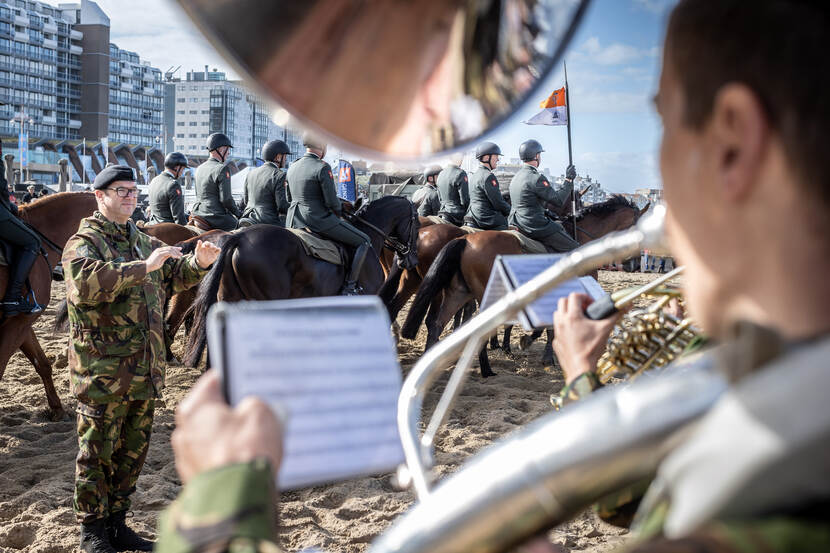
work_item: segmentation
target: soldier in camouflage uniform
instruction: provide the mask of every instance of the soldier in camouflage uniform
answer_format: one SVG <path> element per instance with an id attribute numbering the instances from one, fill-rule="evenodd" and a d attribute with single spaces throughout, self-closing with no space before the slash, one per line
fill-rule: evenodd
<path id="1" fill-rule="evenodd" d="M 181 225 L 187 225 L 187 218 L 184 207 L 184 199 L 180 179 L 188 167 L 188 161 L 184 154 L 177 152 L 172 152 L 166 156 L 164 164 L 165 170 L 151 181 L 148 194 L 151 212 L 150 224 L 169 223 L 175 223 Z"/>
<path id="2" fill-rule="evenodd" d="M 105 169 L 96 177 L 93 185 L 100 209 L 81 222 L 77 233 L 67 242 L 62 259 L 67 290 L 67 305 L 70 324 L 70 343 L 68 356 L 72 393 L 78 399 L 77 424 L 79 442 L 73 506 L 81 526 L 81 549 L 89 553 L 108 553 L 115 550 L 152 550 L 152 544 L 134 533 L 125 523 L 127 509 L 148 450 L 155 401 L 164 386 L 164 306 L 167 297 L 197 284 L 220 250 L 211 244 L 199 244 L 194 254 L 183 256 L 178 248 L 166 246 L 138 230 L 129 218 L 135 206 L 137 191 L 131 168 L 116 165 Z"/>
<path id="3" fill-rule="evenodd" d="M 261 151 L 261 158 L 265 163 L 261 166 L 249 172 L 244 183 L 243 200 L 245 207 L 239 226 L 255 224 L 271 224 L 285 227 L 285 220 L 289 204 L 286 197 L 285 182 L 286 173 L 283 169 L 286 157 L 291 152 L 288 146 L 283 140 L 273 140 L 264 144 Z"/>
<path id="4" fill-rule="evenodd" d="M 210 155 L 209 159 L 198 167 L 195 177 L 196 202 L 193 206 L 192 214 L 203 218 L 215 229 L 231 231 L 237 228 L 239 218 L 241 213 L 232 196 L 231 183 L 231 173 L 226 161 L 232 146 L 230 139 L 222 133 L 214 133 L 208 137 L 206 147 Z"/>
<path id="5" fill-rule="evenodd" d="M 286 196 L 289 202 L 286 224 L 289 228 L 306 228 L 354 249 L 350 267 L 341 294 L 346 295 L 354 295 L 363 293 L 357 282 L 371 244 L 369 237 L 347 222 L 340 219 L 341 205 L 334 183 L 331 168 L 323 159 L 327 145 L 307 133 L 302 140 L 308 151 L 303 157 L 293 163 L 287 174 Z"/>
<path id="6" fill-rule="evenodd" d="M 431 166 L 424 171 L 424 186 L 413 195 L 413 203 L 416 203 L 418 208 L 418 215 L 425 217 L 432 216 L 437 216 L 440 209 L 440 200 L 438 194 L 436 182 L 436 177 L 441 171 L 440 166 Z M 414 197 L 421 191 L 420 198 Z"/>
<path id="7" fill-rule="evenodd" d="M 567 168 L 564 186 L 559 190 L 554 189 L 547 177 L 538 171 L 541 155 L 544 150 L 538 141 L 532 139 L 521 143 L 519 153 L 524 164 L 511 181 L 509 189 L 512 206 L 508 223 L 527 236 L 544 244 L 549 252 L 566 252 L 577 248 L 580 244 L 567 234 L 561 224 L 549 218 L 546 213 L 546 203 L 552 202 L 560 207 L 573 190 L 573 181 L 577 173 L 572 165 Z"/>
<path id="8" fill-rule="evenodd" d="M 484 142 L 476 148 L 476 157 L 480 163 L 479 167 L 473 175 L 470 182 L 470 204 L 464 219 L 466 225 L 485 230 L 508 230 L 507 219 L 512 206 L 502 196 L 498 180 L 493 173 L 502 154 L 499 146 L 491 142 Z"/>
<path id="9" fill-rule="evenodd" d="M 692 317 L 723 345 L 717 354 L 707 353 L 715 364 L 725 368 L 733 383 L 728 391 L 661 464 L 640 510 L 637 536 L 624 549 L 638 553 L 830 552 L 830 465 L 827 360 L 830 356 L 830 284 L 824 276 L 830 269 L 830 198 L 827 187 L 830 164 L 825 153 L 830 137 L 830 105 L 815 92 L 830 72 L 830 8 L 824 2 L 782 2 L 775 0 L 680 0 L 670 17 L 657 104 L 663 123 L 661 166 L 672 251 L 686 267 L 684 284 Z M 223 467 L 204 465 L 191 471 L 189 484 L 163 518 L 158 551 L 274 551 L 274 521 L 256 518 L 271 506 L 261 495 L 269 475 L 254 459 L 262 457 L 278 463 L 278 455 L 257 450 L 248 459 L 237 455 Z M 613 321 L 590 321 L 582 314 L 590 298 L 575 295 L 563 300 L 555 316 L 556 351 L 573 400 L 590 393 L 599 384 L 591 376 Z M 193 436 L 215 434 L 193 420 L 183 430 L 175 456 L 187 466 L 217 445 L 204 438 L 204 448 Z M 780 29 L 795 29 L 812 39 L 792 42 L 782 49 Z M 208 412 L 221 400 L 192 399 Z M 226 441 L 224 449 L 242 450 L 238 442 Z M 195 417 L 197 410 L 190 404 L 185 418 Z"/>
<path id="10" fill-rule="evenodd" d="M 11 194 L 5 175 L 5 166 L 2 156 L 2 143 L 0 143 L 0 235 L 3 240 L 18 250 L 16 258 L 10 263 L 10 271 L 8 283 L 2 302 L 2 311 L 5 318 L 21 314 L 32 314 L 41 312 L 43 308 L 34 301 L 30 300 L 22 295 L 23 285 L 31 269 L 39 254 L 41 246 L 39 237 L 17 217 L 18 210 L 17 205 L 11 202 L 10 198 Z"/>
<path id="11" fill-rule="evenodd" d="M 468 175 L 458 165 L 450 164 L 439 173 L 437 180 L 437 186 L 439 198 L 441 204 L 438 215 L 448 223 L 458 226 L 462 226 L 464 216 L 469 206 L 470 199 L 468 185 Z"/>

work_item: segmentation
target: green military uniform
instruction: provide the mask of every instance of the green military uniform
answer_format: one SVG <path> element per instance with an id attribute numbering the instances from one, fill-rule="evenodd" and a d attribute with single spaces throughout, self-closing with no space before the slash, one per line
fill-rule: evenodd
<path id="1" fill-rule="evenodd" d="M 252 224 L 261 223 L 285 226 L 285 220 L 289 205 L 286 197 L 285 184 L 286 172 L 270 161 L 257 168 L 250 171 L 246 178 L 244 185 L 243 199 L 246 207 L 243 213 L 243 221 Z"/>
<path id="2" fill-rule="evenodd" d="M 545 214 L 545 205 L 550 202 L 560 206 L 564 203 L 571 192 L 573 187 L 572 183 L 566 180 L 566 184 L 557 192 L 551 184 L 545 175 L 541 174 L 534 166 L 525 163 L 511 181 L 509 189 L 512 203 L 512 210 L 509 216 L 509 224 L 516 227 L 524 234 L 533 239 L 540 241 L 550 250 L 554 252 L 566 252 L 576 248 L 580 245 L 565 232 L 564 228 L 558 223 L 547 218 Z"/>
<path id="3" fill-rule="evenodd" d="M 488 230 L 508 230 L 507 217 L 510 213 L 512 207 L 502 196 L 497 178 L 487 166 L 480 165 L 470 179 L 470 201 L 468 210 L 465 216 L 465 223 L 473 227 Z"/>
<path id="4" fill-rule="evenodd" d="M 745 328 L 718 358 L 725 362 L 742 364 L 735 372 L 749 370 L 703 419 L 690 436 L 661 465 L 655 485 L 657 501 L 642 503 L 640 523 L 633 542 L 622 548 L 630 553 L 743 553 L 759 551 L 774 553 L 830 551 L 830 520 L 826 513 L 830 476 L 827 470 L 826 436 L 830 433 L 830 412 L 822 408 L 830 391 L 825 376 L 826 360 L 830 353 L 830 341 L 827 337 L 805 344 L 770 348 L 769 332 L 748 336 Z M 191 481 L 162 518 L 156 552 L 162 553 L 210 551 L 237 553 L 277 551 L 272 476 L 267 464 L 259 461 L 232 465 L 201 474 Z M 671 524 L 689 507 L 682 505 L 690 492 L 699 498 L 698 504 L 714 503 L 699 524 L 671 533 Z M 590 376 L 580 376 L 562 394 L 572 400 L 591 392 L 600 384 Z M 791 435 L 807 437 L 793 446 Z M 800 405 L 795 396 L 809 397 L 809 402 Z M 699 479 L 717 478 L 715 486 Z M 736 467 L 724 462 L 724 457 L 734 459 Z M 668 487 L 670 494 L 658 493 Z"/>
<path id="5" fill-rule="evenodd" d="M 463 224 L 463 219 L 469 205 L 468 178 L 466 172 L 457 166 L 449 165 L 439 173 L 436 184 L 440 201 L 440 207 L 438 215 L 448 222 L 459 226 Z"/>
<path id="6" fill-rule="evenodd" d="M 184 199 L 181 184 L 172 174 L 165 170 L 151 181 L 149 188 L 149 200 L 151 212 L 150 224 L 175 223 L 181 225 L 187 225 L 187 218 L 184 207 Z"/>
<path id="7" fill-rule="evenodd" d="M 423 193 L 418 206 L 418 214 L 424 217 L 433 216 L 437 216 L 441 206 L 441 204 L 436 184 L 428 183 L 421 188 Z"/>
<path id="8" fill-rule="evenodd" d="M 287 173 L 286 197 L 289 204 L 286 222 L 288 228 L 307 228 L 331 239 L 355 247 L 371 244 L 368 236 L 348 223 L 340 219 L 341 203 L 336 190 L 330 165 L 312 153 L 306 153 L 303 157 L 292 164 Z"/>
<path id="9" fill-rule="evenodd" d="M 230 170 L 227 165 L 211 157 L 199 166 L 196 172 L 195 181 L 196 202 L 193 207 L 192 214 L 202 217 L 214 228 L 229 231 L 237 229 L 237 220 L 241 214 L 232 197 Z"/>
<path id="10" fill-rule="evenodd" d="M 67 242 L 62 259 L 65 277 L 70 334 L 68 357 L 71 391 L 78 400 L 77 421 L 79 443 L 73 507 L 81 523 L 89 523 L 128 509 L 133 491 L 147 452 L 153 417 L 154 400 L 160 395 L 164 382 L 165 341 L 164 308 L 166 298 L 197 284 L 206 271 L 199 268 L 192 253 L 177 260 L 168 260 L 161 269 L 148 274 L 144 261 L 154 249 L 164 244 L 139 231 L 130 220 L 125 226 L 108 220 L 99 212 L 81 222 L 77 233 Z"/>

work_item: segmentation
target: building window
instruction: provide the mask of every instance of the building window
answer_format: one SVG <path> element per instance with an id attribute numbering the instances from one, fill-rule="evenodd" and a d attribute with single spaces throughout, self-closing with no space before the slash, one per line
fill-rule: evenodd
<path id="1" fill-rule="evenodd" d="M 186 110 L 177 110 L 177 112 L 175 112 L 179 115 L 184 115 L 186 112 Z"/>
<path id="2" fill-rule="evenodd" d="M 184 103 L 186 102 L 186 98 L 178 98 L 177 101 L 177 103 Z"/>
<path id="3" fill-rule="evenodd" d="M 185 122 L 179 121 L 181 122 L 177 122 L 176 125 L 181 127 L 185 126 Z"/>
<path id="4" fill-rule="evenodd" d="M 200 123 L 194 121 L 189 123 L 189 126 L 196 126 Z"/>
<path id="5" fill-rule="evenodd" d="M 183 133 L 178 133 L 180 134 L 176 134 L 176 138 L 184 138 L 185 136 L 185 134 Z"/>

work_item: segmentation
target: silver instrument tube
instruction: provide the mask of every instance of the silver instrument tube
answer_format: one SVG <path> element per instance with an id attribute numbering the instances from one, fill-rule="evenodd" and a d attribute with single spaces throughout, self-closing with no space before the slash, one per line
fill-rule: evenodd
<path id="1" fill-rule="evenodd" d="M 563 282 L 582 275 L 610 262 L 639 254 L 642 248 L 657 249 L 662 247 L 665 207 L 657 206 L 650 214 L 642 218 L 635 227 L 629 230 L 610 234 L 575 250 L 522 286 L 511 292 L 427 351 L 413 367 L 403 384 L 399 398 L 397 420 L 406 462 L 398 471 L 398 482 L 403 485 L 412 484 L 420 500 L 424 501 L 430 494 L 435 421 L 443 421 L 453 401 L 441 400 L 430 425 L 431 431 L 419 439 L 419 425 L 424 396 L 439 375 L 450 363 L 454 361 L 469 342 L 479 343 L 508 321 L 514 319 L 520 310 Z M 467 371 L 473 357 L 469 355 L 453 369 L 457 373 Z M 453 395 L 458 393 L 460 386 L 453 386 L 448 392 Z M 458 376 L 450 380 L 462 381 Z"/>

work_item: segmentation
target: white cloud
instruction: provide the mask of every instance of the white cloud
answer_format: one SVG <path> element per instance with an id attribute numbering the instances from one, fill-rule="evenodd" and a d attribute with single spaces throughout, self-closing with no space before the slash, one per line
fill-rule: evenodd
<path id="1" fill-rule="evenodd" d="M 603 46 L 598 37 L 594 36 L 585 41 L 577 50 L 573 56 L 587 62 L 591 62 L 602 65 L 617 65 L 635 62 L 644 59 L 654 57 L 659 54 L 659 48 L 655 47 L 643 49 L 638 48 L 634 46 L 618 42 Z"/>
<path id="2" fill-rule="evenodd" d="M 605 190 L 612 192 L 632 192 L 638 188 L 652 188 L 659 187 L 661 182 L 656 162 L 657 154 L 653 152 L 586 152 L 577 155 L 577 166 L 580 174 L 589 175 L 600 182 Z"/>
<path id="3" fill-rule="evenodd" d="M 656 14 L 661 15 L 670 9 L 676 4 L 677 0 L 634 0 L 634 5 L 639 8 Z"/>

